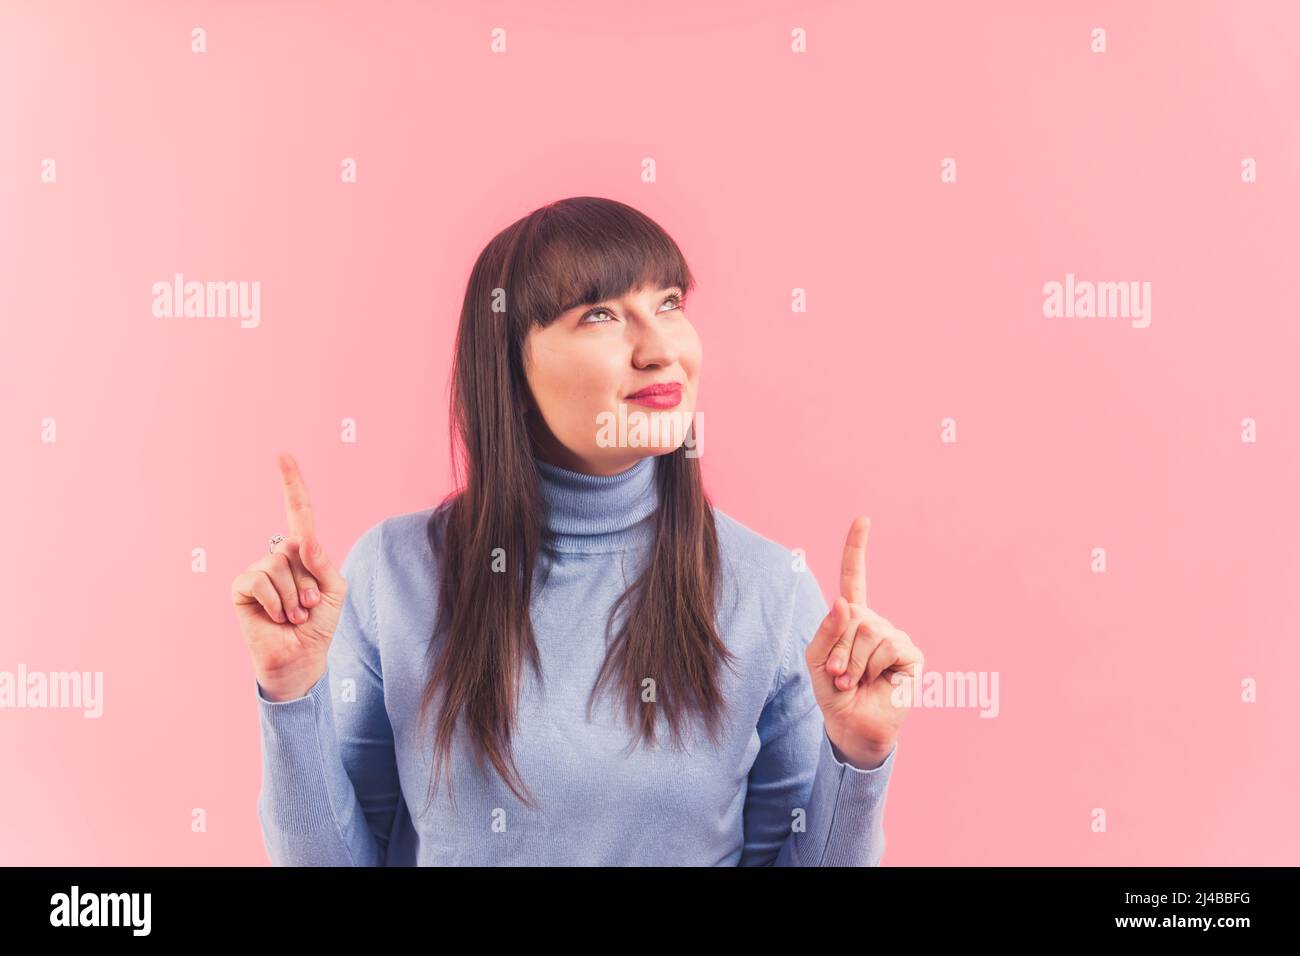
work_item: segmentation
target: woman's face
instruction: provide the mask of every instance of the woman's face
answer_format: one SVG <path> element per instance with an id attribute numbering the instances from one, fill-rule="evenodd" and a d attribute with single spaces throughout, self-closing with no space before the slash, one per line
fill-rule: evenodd
<path id="1" fill-rule="evenodd" d="M 681 288 L 650 289 L 642 286 L 617 298 L 570 308 L 545 328 L 534 326 L 524 344 L 524 367 L 534 406 L 529 409 L 529 426 L 540 458 L 561 467 L 593 475 L 611 475 L 625 470 L 642 457 L 673 452 L 681 444 L 694 418 L 702 353 L 700 338 L 681 308 Z M 651 385 L 679 385 L 679 401 L 671 393 L 654 398 L 633 395 Z"/>

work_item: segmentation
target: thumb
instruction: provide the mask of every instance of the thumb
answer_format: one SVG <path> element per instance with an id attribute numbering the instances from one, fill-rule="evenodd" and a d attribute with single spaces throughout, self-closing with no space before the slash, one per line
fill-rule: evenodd
<path id="1" fill-rule="evenodd" d="M 314 531 L 305 535 L 300 554 L 304 564 L 316 580 L 323 594 L 340 595 L 346 589 L 347 583 L 341 573 L 325 553 Z"/>
<path id="2" fill-rule="evenodd" d="M 848 603 L 843 596 L 837 595 L 833 604 L 810 642 L 808 653 L 809 658 L 819 663 L 824 663 L 833 647 L 838 641 L 847 625 L 850 610 Z"/>

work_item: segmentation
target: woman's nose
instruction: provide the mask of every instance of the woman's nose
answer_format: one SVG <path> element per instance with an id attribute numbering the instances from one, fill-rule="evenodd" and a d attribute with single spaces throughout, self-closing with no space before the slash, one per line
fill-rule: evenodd
<path id="1" fill-rule="evenodd" d="M 633 363 L 638 367 L 671 365 L 677 361 L 681 350 L 674 334 L 653 323 L 639 324 L 633 334 L 635 338 L 633 353 Z"/>

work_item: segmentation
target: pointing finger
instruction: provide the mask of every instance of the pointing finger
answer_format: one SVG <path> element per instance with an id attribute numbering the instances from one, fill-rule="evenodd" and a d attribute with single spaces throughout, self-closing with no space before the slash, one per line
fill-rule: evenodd
<path id="1" fill-rule="evenodd" d="M 865 516 L 859 516 L 854 521 L 849 531 L 843 551 L 841 574 L 841 594 L 848 602 L 865 606 L 867 602 L 866 563 L 866 550 L 871 521 Z"/>
<path id="2" fill-rule="evenodd" d="M 283 452 L 277 459 L 281 474 L 288 525 L 288 534 L 303 540 L 314 533 L 314 518 L 306 488 L 297 464 L 292 455 Z"/>

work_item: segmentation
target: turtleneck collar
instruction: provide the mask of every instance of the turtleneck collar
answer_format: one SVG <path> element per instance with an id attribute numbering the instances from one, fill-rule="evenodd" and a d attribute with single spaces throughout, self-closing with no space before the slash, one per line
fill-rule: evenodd
<path id="1" fill-rule="evenodd" d="M 653 515 L 657 508 L 656 455 L 647 455 L 621 473 L 607 476 L 595 476 L 569 470 L 535 458 L 547 511 L 546 523 L 553 548 L 568 551 L 605 552 L 624 550 L 653 536 Z"/>

